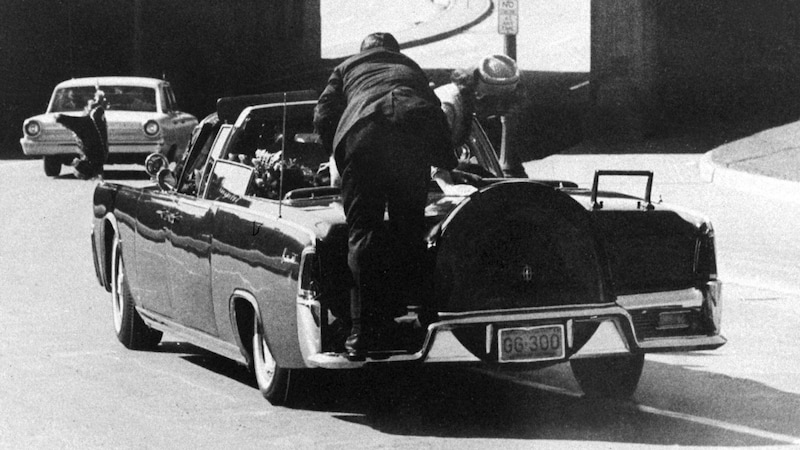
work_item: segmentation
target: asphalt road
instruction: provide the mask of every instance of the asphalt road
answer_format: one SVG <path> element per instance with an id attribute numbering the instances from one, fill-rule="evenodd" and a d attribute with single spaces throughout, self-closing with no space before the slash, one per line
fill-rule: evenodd
<path id="1" fill-rule="evenodd" d="M 93 182 L 76 180 L 69 174 L 53 180 L 42 175 L 41 161 L 0 161 L 0 394 L 0 448 L 254 448 L 258 447 L 407 448 L 614 448 L 673 445 L 708 447 L 768 446 L 800 443 L 800 354 L 796 343 L 800 341 L 798 245 L 792 242 L 791 224 L 798 223 L 797 204 L 721 188 L 699 180 L 698 155 L 556 156 L 525 165 L 530 174 L 547 178 L 566 177 L 587 185 L 595 168 L 649 168 L 657 171 L 653 197 L 705 211 L 716 223 L 721 277 L 725 280 L 723 330 L 730 342 L 717 351 L 649 356 L 633 403 L 584 399 L 565 364 L 537 372 L 490 374 L 472 371 L 390 372 L 380 371 L 335 373 L 312 384 L 313 398 L 295 409 L 274 407 L 261 398 L 248 372 L 233 363 L 167 336 L 157 352 L 131 352 L 120 346 L 112 331 L 110 296 L 94 280 L 89 238 Z M 139 167 L 114 165 L 106 175 L 109 180 L 138 184 L 146 182 Z"/>

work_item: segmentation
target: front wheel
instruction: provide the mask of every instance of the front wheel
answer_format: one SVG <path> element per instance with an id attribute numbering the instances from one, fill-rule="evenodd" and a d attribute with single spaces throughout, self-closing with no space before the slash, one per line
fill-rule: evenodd
<path id="1" fill-rule="evenodd" d="M 60 174 L 61 170 L 62 162 L 58 157 L 54 156 L 44 156 L 43 159 L 44 171 L 47 176 L 52 177 L 56 177 Z"/>
<path id="2" fill-rule="evenodd" d="M 277 363 L 269 349 L 263 329 L 257 322 L 254 325 L 254 331 L 252 339 L 253 357 L 253 369 L 259 390 L 264 397 L 273 405 L 285 405 L 291 402 L 290 393 L 294 382 L 293 377 L 297 372 L 296 370 L 281 368 Z"/>
<path id="3" fill-rule="evenodd" d="M 626 355 L 576 359 L 570 361 L 571 369 L 583 392 L 590 397 L 601 397 L 623 399 L 629 398 L 634 394 L 643 370 L 644 360 L 644 354 Z"/>
<path id="4" fill-rule="evenodd" d="M 162 333 L 147 326 L 135 308 L 134 302 L 128 286 L 119 240 L 115 238 L 112 254 L 112 309 L 115 332 L 118 339 L 126 348 L 133 350 L 147 350 L 152 349 L 161 341 Z"/>

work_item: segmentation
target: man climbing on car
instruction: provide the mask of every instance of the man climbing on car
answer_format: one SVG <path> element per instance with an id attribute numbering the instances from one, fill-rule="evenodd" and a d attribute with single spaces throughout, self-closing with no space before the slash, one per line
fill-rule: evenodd
<path id="1" fill-rule="evenodd" d="M 405 313 L 408 302 L 423 303 L 430 294 L 430 283 L 423 270 L 425 255 L 423 236 L 425 231 L 424 214 L 431 165 L 447 171 L 458 164 L 452 150 L 448 125 L 438 99 L 430 87 L 427 76 L 415 62 L 401 53 L 396 39 L 389 33 L 373 33 L 362 41 L 360 53 L 346 60 L 334 69 L 315 109 L 315 126 L 341 174 L 343 204 L 349 231 L 348 263 L 355 283 L 351 293 L 352 330 L 344 346 L 350 360 L 364 360 L 368 350 L 383 349 L 397 336 L 394 317 Z M 389 221 L 384 224 L 384 214 L 388 209 Z"/>

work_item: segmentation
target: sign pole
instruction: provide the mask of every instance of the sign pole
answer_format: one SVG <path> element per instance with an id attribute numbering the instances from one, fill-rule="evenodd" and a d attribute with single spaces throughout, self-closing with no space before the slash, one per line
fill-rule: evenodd
<path id="1" fill-rule="evenodd" d="M 510 140 L 518 141 L 511 131 L 518 132 L 516 112 L 511 108 L 506 108 L 511 105 L 503 105 L 506 110 L 501 117 L 501 140 L 499 161 L 505 177 L 528 178 L 523 166 Z M 499 0 L 497 4 L 498 10 L 498 33 L 504 36 L 504 53 L 515 61 L 517 60 L 517 43 L 516 36 L 518 32 L 519 8 L 519 0 Z"/>
<path id="2" fill-rule="evenodd" d="M 517 59 L 517 44 L 516 35 L 504 35 L 504 53 L 508 56 L 516 61 Z"/>

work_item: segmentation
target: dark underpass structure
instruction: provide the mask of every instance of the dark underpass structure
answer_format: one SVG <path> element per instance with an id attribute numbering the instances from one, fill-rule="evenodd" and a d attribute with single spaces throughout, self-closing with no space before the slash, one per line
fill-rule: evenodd
<path id="1" fill-rule="evenodd" d="M 522 79 L 534 93 L 522 116 L 533 121 L 550 143 L 537 141 L 537 150 L 522 155 L 525 160 L 545 156 L 587 138 L 634 142 L 683 124 L 711 122 L 739 122 L 757 119 L 766 126 L 794 121 L 800 112 L 800 55 L 800 4 L 789 0 L 624 0 L 591 0 L 591 61 L 587 94 L 576 99 L 563 96 L 568 87 L 586 78 L 587 74 L 526 72 Z M 167 78 L 173 85 L 184 109 L 200 117 L 213 111 L 217 97 L 293 89 L 320 88 L 336 61 L 320 59 L 320 0 L 191 0 L 50 1 L 35 0 L 5 4 L 0 22 L 0 110 L 0 157 L 22 157 L 18 142 L 23 119 L 43 111 L 54 84 L 67 78 L 100 75 L 131 75 Z M 431 68 L 432 78 L 442 78 L 450 68 Z"/>

